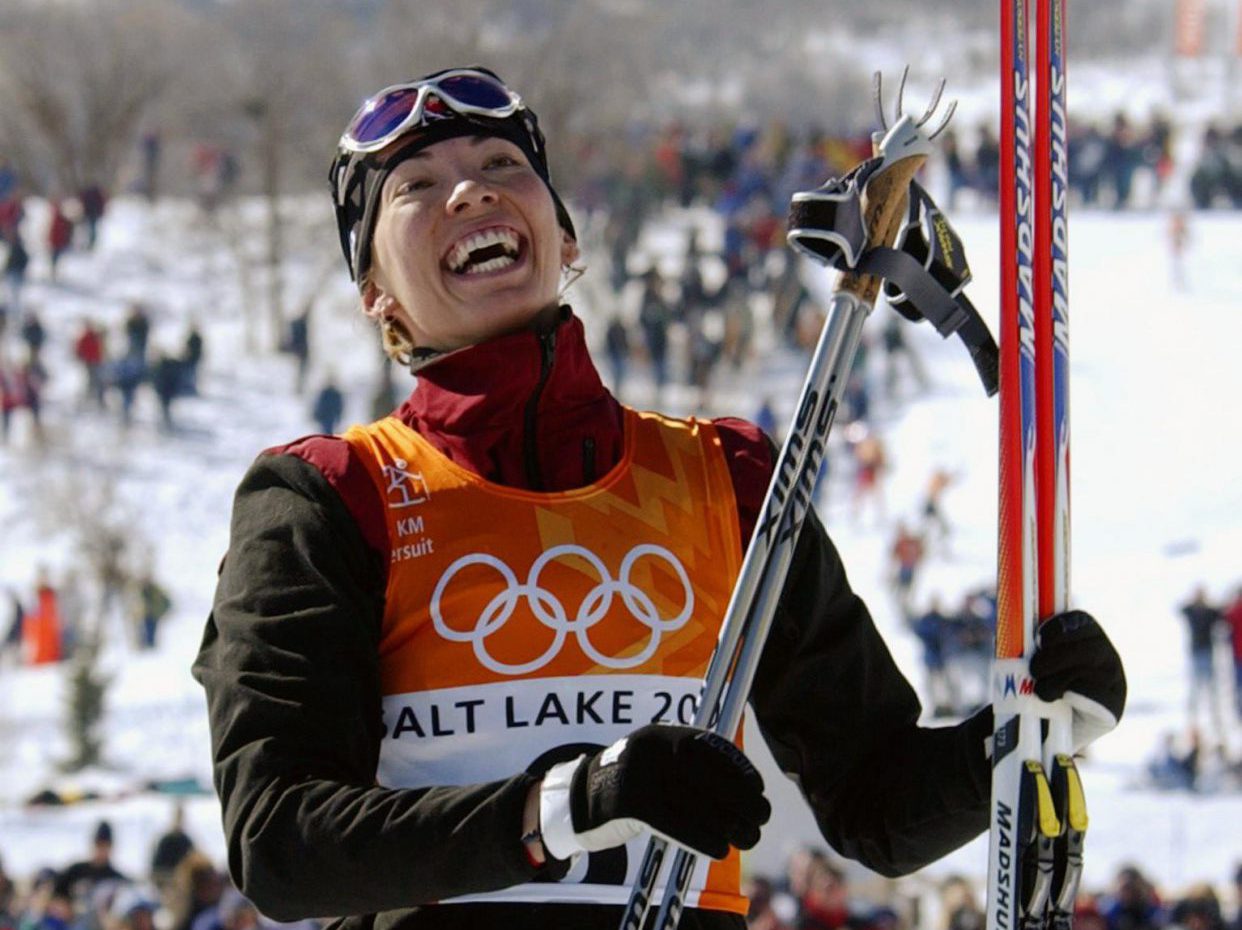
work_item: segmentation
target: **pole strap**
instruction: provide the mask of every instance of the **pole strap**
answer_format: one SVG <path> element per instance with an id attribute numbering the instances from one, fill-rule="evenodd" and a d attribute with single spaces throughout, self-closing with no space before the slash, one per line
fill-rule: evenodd
<path id="1" fill-rule="evenodd" d="M 998 391 L 999 357 L 997 345 L 979 313 L 962 292 L 972 277 L 961 239 L 927 192 L 914 180 L 910 185 L 907 216 L 894 248 L 868 246 L 869 234 L 862 202 L 869 182 L 883 166 L 883 158 L 873 158 L 861 163 L 842 178 L 831 179 L 819 189 L 795 194 L 790 206 L 788 240 L 793 247 L 817 262 L 845 271 L 869 274 L 885 279 L 885 293 L 894 309 L 913 323 L 926 318 L 945 339 L 957 332 L 966 347 L 989 397 Z"/>

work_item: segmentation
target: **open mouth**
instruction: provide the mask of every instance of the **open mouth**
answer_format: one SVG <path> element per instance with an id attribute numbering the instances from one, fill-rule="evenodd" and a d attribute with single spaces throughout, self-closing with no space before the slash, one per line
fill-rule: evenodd
<path id="1" fill-rule="evenodd" d="M 517 231 L 508 227 L 496 226 L 477 231 L 461 239 L 450 248 L 445 258 L 445 264 L 452 273 L 463 276 L 477 275 L 501 271 L 515 265 L 521 257 L 523 248 L 523 239 Z"/>

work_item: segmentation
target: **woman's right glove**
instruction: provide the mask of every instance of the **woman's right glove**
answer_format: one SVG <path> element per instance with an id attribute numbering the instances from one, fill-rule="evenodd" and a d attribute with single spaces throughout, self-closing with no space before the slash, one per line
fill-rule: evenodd
<path id="1" fill-rule="evenodd" d="M 696 728 L 672 725 L 649 725 L 639 729 L 600 752 L 551 767 L 540 788 L 540 823 L 544 848 L 556 859 L 619 846 L 648 830 L 676 844 L 715 859 L 724 858 L 731 846 L 749 850 L 759 841 L 761 826 L 768 821 L 772 808 L 763 794 L 763 778 L 743 752 L 723 736 Z"/>

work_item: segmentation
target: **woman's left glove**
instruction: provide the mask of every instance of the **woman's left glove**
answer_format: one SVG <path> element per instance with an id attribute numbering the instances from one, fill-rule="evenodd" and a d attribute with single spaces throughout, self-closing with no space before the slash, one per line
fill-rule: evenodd
<path id="1" fill-rule="evenodd" d="M 1127 686 L 1120 656 L 1102 628 L 1091 615 L 1083 611 L 1074 610 L 1058 614 L 1041 624 L 1038 631 L 1036 649 L 1030 664 L 1036 696 L 1046 701 L 1062 699 L 1073 708 L 1072 737 L 1075 753 L 1116 726 L 1125 708 Z"/>

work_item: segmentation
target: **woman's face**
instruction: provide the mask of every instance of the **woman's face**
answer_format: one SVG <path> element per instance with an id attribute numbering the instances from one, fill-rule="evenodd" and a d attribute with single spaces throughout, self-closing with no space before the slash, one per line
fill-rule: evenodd
<path id="1" fill-rule="evenodd" d="M 373 239 L 371 279 L 362 296 L 369 316 L 391 316 L 408 330 L 416 346 L 450 351 L 525 327 L 544 309 L 555 306 L 562 266 L 576 259 L 577 247 L 559 226 L 550 192 L 517 145 L 497 137 L 456 137 L 429 146 L 397 166 L 385 180 Z"/>

